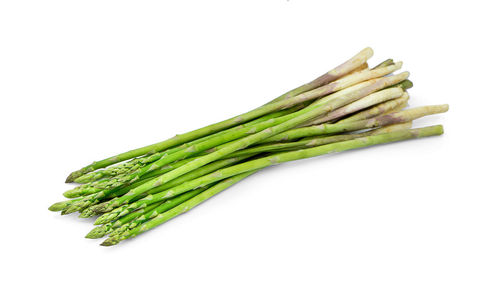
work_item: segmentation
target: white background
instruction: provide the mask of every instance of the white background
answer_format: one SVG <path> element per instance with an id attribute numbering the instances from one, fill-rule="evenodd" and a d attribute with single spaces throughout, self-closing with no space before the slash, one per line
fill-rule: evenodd
<path id="1" fill-rule="evenodd" d="M 1 285 L 3 292 L 111 292 L 427 292 L 500 292 L 500 202 L 497 184 L 499 160 L 496 117 L 500 106 L 498 90 L 498 27 L 498 10 L 488 1 L 324 1 L 183 1 L 183 5 L 165 1 L 16 1 L 1 1 L 0 10 L 1 188 Z M 91 221 L 71 216 L 62 217 L 46 210 L 69 186 L 62 183 L 68 173 L 94 160 L 151 143 L 247 111 L 333 68 L 368 45 L 376 51 L 370 65 L 388 58 L 402 60 L 416 86 L 410 90 L 411 106 L 450 103 L 449 113 L 419 120 L 415 126 L 443 124 L 446 132 L 443 136 L 376 147 L 285 164 L 257 173 L 188 213 L 137 238 L 112 248 L 101 247 L 97 241 L 82 238 L 92 228 Z"/>

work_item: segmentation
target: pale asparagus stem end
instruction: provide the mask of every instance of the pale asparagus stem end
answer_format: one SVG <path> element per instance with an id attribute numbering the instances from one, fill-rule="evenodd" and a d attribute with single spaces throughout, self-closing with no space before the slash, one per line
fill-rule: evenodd
<path id="1" fill-rule="evenodd" d="M 377 65 L 372 68 L 373 69 L 375 69 L 388 66 L 391 65 L 395 64 L 394 63 L 393 59 L 388 59 L 384 61 Z"/>
<path id="2" fill-rule="evenodd" d="M 402 89 L 398 87 L 391 87 L 371 94 L 347 105 L 324 115 L 324 116 L 305 124 L 305 126 L 320 124 L 325 122 L 338 120 L 340 118 L 350 114 L 364 109 L 383 102 L 397 98 L 401 97 L 404 93 Z"/>

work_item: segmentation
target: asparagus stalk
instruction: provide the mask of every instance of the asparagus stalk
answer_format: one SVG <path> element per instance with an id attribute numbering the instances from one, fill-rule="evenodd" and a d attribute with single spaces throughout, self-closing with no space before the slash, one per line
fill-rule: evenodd
<path id="1" fill-rule="evenodd" d="M 404 123 L 389 125 L 376 129 L 370 131 L 366 131 L 361 133 L 341 134 L 326 136 L 307 138 L 294 142 L 276 143 L 256 146 L 233 153 L 233 155 L 249 155 L 270 152 L 287 151 L 318 146 L 338 142 L 345 141 L 372 135 L 386 133 L 411 128 L 412 123 L 409 122 Z"/>
<path id="2" fill-rule="evenodd" d="M 100 178 L 113 177 L 122 174 L 132 172 L 142 167 L 161 158 L 162 156 L 174 153 L 188 148 L 191 146 L 214 137 L 250 126 L 275 118 L 290 114 L 304 107 L 301 105 L 296 105 L 298 106 L 268 114 L 244 124 L 239 125 L 195 140 L 188 142 L 176 147 L 167 149 L 167 150 L 149 155 L 145 157 L 137 158 L 127 162 L 109 167 L 109 168 L 97 170 L 97 171 L 85 174 L 73 180 L 78 183 L 87 183 L 102 179 Z"/>
<path id="3" fill-rule="evenodd" d="M 303 126 L 308 126 L 315 125 L 338 120 L 339 118 L 372 106 L 377 104 L 397 98 L 401 97 L 404 93 L 402 89 L 397 87 L 396 88 L 392 87 L 394 88 L 390 88 L 376 92 L 356 101 L 341 108 L 326 114 L 324 116 L 307 123 Z"/>
<path id="4" fill-rule="evenodd" d="M 259 159 L 254 160 L 231 167 L 225 168 L 218 171 L 214 174 L 210 174 L 194 180 L 204 184 L 217 178 L 226 178 L 239 174 L 243 176 L 270 165 L 322 155 L 334 152 L 338 152 L 385 143 L 399 141 L 414 138 L 438 135 L 443 134 L 443 129 L 441 125 L 409 130 L 403 130 L 361 138 L 316 147 L 307 149 L 283 153 Z M 159 225 L 180 214 L 189 210 L 217 193 L 212 193 L 211 188 L 200 194 L 170 210 L 157 216 L 149 221 L 138 226 L 131 230 L 107 239 L 102 245 L 107 246 L 114 245 L 123 240 L 137 235 Z M 154 204 L 154 197 L 165 198 L 163 194 L 159 197 L 157 193 L 149 199 Z M 220 184 L 216 184 L 213 188 L 217 187 Z M 167 192 L 167 196 L 171 195 Z"/>
<path id="5" fill-rule="evenodd" d="M 267 139 L 261 141 L 261 143 L 277 142 L 282 141 L 292 141 L 296 139 L 305 137 L 338 133 L 360 130 L 361 129 L 378 127 L 391 124 L 408 122 L 427 115 L 442 113 L 448 111 L 448 104 L 442 105 L 424 106 L 376 117 L 360 121 L 346 122 L 331 124 L 324 124 L 294 129 L 284 132 Z"/>
<path id="6" fill-rule="evenodd" d="M 353 57 L 342 64 L 333 69 L 312 81 L 290 91 L 276 98 L 271 102 L 279 101 L 293 97 L 324 85 L 336 80 L 350 73 L 365 64 L 367 60 L 373 56 L 373 50 L 368 47 L 361 51 Z"/>
<path id="7" fill-rule="evenodd" d="M 85 174 L 108 166 L 116 163 L 147 154 L 159 152 L 172 147 L 203 137 L 251 120 L 269 113 L 299 104 L 305 101 L 294 102 L 290 103 L 291 100 L 297 96 L 304 95 L 311 92 L 318 94 L 325 95 L 324 89 L 319 91 L 313 92 L 317 87 L 325 84 L 327 88 L 332 88 L 331 84 L 327 84 L 331 81 L 343 76 L 365 62 L 372 56 L 373 52 L 370 48 L 366 48 L 358 54 L 345 63 L 305 85 L 291 91 L 277 98 L 275 102 L 265 105 L 243 114 L 199 129 L 175 136 L 164 141 L 136 149 L 92 163 L 78 170 L 71 173 L 66 180 L 66 182 L 72 182 L 77 178 Z"/>

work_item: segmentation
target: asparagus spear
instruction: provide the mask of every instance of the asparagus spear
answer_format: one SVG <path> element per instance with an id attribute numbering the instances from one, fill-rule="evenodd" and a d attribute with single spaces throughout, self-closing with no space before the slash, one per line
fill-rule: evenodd
<path id="1" fill-rule="evenodd" d="M 373 56 L 373 50 L 368 47 L 361 51 L 352 58 L 321 76 L 310 82 L 305 84 L 282 95 L 273 100 L 272 102 L 279 101 L 290 98 L 311 90 L 319 87 L 329 83 L 342 77 L 348 74 L 365 64 L 367 60 Z"/>
<path id="2" fill-rule="evenodd" d="M 121 174 L 133 172 L 144 166 L 161 158 L 162 156 L 170 154 L 186 149 L 191 146 L 214 137 L 233 131 L 275 118 L 287 115 L 303 108 L 303 105 L 296 105 L 298 106 L 268 114 L 244 124 L 239 125 L 231 128 L 188 142 L 176 147 L 168 149 L 162 152 L 155 153 L 144 157 L 137 158 L 127 162 L 109 167 L 109 168 L 97 170 L 97 171 L 85 174 L 73 180 L 78 183 L 88 183 L 107 177 L 113 177 Z"/>
<path id="3" fill-rule="evenodd" d="M 294 142 L 277 143 L 261 145 L 235 152 L 231 155 L 248 155 L 268 152 L 272 152 L 296 150 L 298 149 L 318 146 L 332 143 L 350 140 L 376 134 L 388 133 L 393 131 L 411 128 L 412 123 L 409 122 L 404 123 L 389 125 L 376 129 L 359 133 L 343 134 L 307 138 Z"/>
<path id="4" fill-rule="evenodd" d="M 305 85 L 291 91 L 277 98 L 277 101 L 260 107 L 246 113 L 193 131 L 178 135 L 164 141 L 136 149 L 111 157 L 95 162 L 71 173 L 66 180 L 66 182 L 72 182 L 77 178 L 85 174 L 108 166 L 123 161 L 149 153 L 154 153 L 209 135 L 256 118 L 275 111 L 299 104 L 303 101 L 290 105 L 289 101 L 299 95 L 303 95 L 308 92 L 314 91 L 318 86 L 326 84 L 331 87 L 327 83 L 348 73 L 360 65 L 364 63 L 372 56 L 373 52 L 370 48 L 366 48 L 358 54 L 345 63 L 313 81 Z M 327 94 L 320 90 L 314 93 L 323 95 Z"/>
<path id="5" fill-rule="evenodd" d="M 391 124 L 408 122 L 427 115 L 442 113 L 448 111 L 448 104 L 442 105 L 424 106 L 372 118 L 364 120 L 349 122 L 341 122 L 333 124 L 324 124 L 294 129 L 284 132 L 267 139 L 261 141 L 260 143 L 264 143 L 284 141 L 290 141 L 309 136 L 313 136 L 353 131 L 367 128 L 371 128 Z"/>
<path id="6" fill-rule="evenodd" d="M 217 171 L 215 175 L 219 178 L 225 178 L 239 174 L 243 177 L 254 171 L 270 165 L 322 155 L 334 152 L 338 152 L 385 143 L 415 138 L 443 134 L 443 129 L 441 125 L 409 130 L 403 130 L 361 138 L 321 146 L 307 149 L 283 153 L 251 161 Z M 110 238 L 103 242 L 102 245 L 107 246 L 114 245 L 123 240 L 135 236 L 161 224 L 176 216 L 193 208 L 218 192 L 213 192 L 219 184 L 213 187 L 170 210 L 157 216 L 149 221 L 138 226 L 131 230 Z M 213 174 L 201 178 L 207 179 L 215 177 Z M 201 181 L 200 178 L 196 180 Z"/>

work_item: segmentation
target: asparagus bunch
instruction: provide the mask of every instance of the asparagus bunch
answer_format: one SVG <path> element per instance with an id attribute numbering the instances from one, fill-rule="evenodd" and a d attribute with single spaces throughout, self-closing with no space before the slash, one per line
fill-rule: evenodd
<path id="1" fill-rule="evenodd" d="M 368 67 L 367 61 L 373 54 L 372 48 L 366 48 L 345 62 L 310 82 L 286 93 L 257 108 L 238 116 L 185 133 L 155 144 L 136 149 L 95 162 L 71 173 L 66 181 L 82 184 L 64 193 L 68 200 L 53 204 L 48 209 L 66 214 L 80 211 L 80 217 L 98 216 L 95 228 L 87 234 L 86 238 L 98 238 L 109 235 L 102 245 L 109 246 L 147 231 L 190 209 L 252 174 L 271 165 L 374 145 L 442 134 L 442 125 L 411 129 L 412 121 L 427 115 L 442 113 L 448 110 L 448 105 L 427 106 L 405 110 L 409 99 L 408 91 L 413 85 L 407 72 L 395 73 L 402 68 L 402 63 L 388 59 L 372 68 Z"/>

